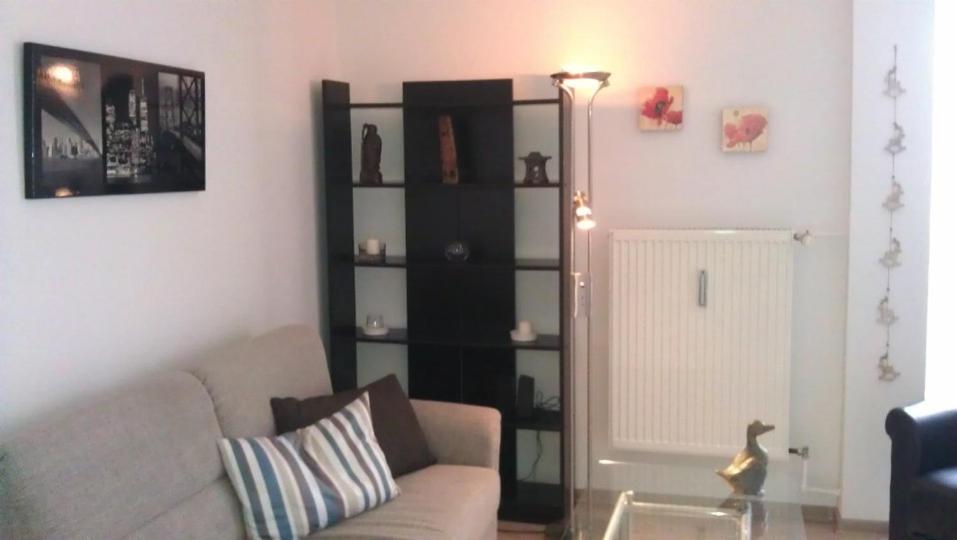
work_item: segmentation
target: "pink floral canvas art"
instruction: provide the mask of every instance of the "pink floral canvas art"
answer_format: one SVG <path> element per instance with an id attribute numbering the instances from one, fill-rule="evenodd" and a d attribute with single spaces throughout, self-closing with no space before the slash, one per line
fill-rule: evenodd
<path id="1" fill-rule="evenodd" d="M 768 110 L 764 108 L 727 108 L 722 111 L 722 150 L 726 152 L 762 152 L 768 149 Z"/>
<path id="2" fill-rule="evenodd" d="M 639 102 L 640 106 L 639 129 L 646 131 L 675 130 L 681 129 L 683 122 L 683 96 L 684 92 L 682 86 L 652 86 L 639 88 Z"/>

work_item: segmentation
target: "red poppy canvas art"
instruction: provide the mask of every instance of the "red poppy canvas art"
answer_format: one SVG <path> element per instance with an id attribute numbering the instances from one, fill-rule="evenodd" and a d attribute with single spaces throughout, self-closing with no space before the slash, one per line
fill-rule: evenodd
<path id="1" fill-rule="evenodd" d="M 726 152 L 762 152 L 768 149 L 768 110 L 764 108 L 727 108 L 722 111 L 722 150 Z"/>
<path id="2" fill-rule="evenodd" d="M 682 86 L 652 86 L 639 88 L 639 102 L 640 106 L 639 123 L 639 129 L 647 131 L 676 130 L 681 129 L 683 122 L 683 98 L 684 92 Z"/>

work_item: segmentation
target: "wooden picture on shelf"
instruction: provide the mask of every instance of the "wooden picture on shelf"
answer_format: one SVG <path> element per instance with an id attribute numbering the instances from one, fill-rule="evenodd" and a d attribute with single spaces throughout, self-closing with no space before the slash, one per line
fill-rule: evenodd
<path id="1" fill-rule="evenodd" d="M 447 115 L 439 115 L 438 120 L 440 152 L 442 171 L 442 182 L 446 184 L 457 184 L 459 181 L 458 171 L 457 154 L 454 129 L 451 116 Z"/>
<path id="2" fill-rule="evenodd" d="M 24 47 L 25 192 L 27 199 L 200 190 L 205 190 L 205 81 L 203 72 L 27 42 Z"/>

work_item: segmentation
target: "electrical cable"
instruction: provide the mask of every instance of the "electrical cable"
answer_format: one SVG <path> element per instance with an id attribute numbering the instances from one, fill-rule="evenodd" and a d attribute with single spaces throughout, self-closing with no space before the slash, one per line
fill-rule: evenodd
<path id="1" fill-rule="evenodd" d="M 535 396 L 535 409 L 547 411 L 556 411 L 560 410 L 560 400 L 559 396 L 552 396 L 545 398 L 542 390 L 537 390 Z M 536 430 L 536 457 L 532 464 L 529 473 L 524 477 L 520 481 L 526 481 L 536 476 L 538 467 L 543 456 L 544 448 L 542 437 L 542 430 Z"/>

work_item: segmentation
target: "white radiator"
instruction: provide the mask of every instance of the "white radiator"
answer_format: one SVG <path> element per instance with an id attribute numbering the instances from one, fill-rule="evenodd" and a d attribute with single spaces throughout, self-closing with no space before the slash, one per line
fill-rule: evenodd
<path id="1" fill-rule="evenodd" d="M 775 457 L 787 455 L 789 414 L 793 242 L 791 231 L 617 230 L 611 232 L 610 331 L 610 423 L 613 448 L 691 454 L 731 456 L 744 446 L 746 425 L 756 418 L 777 427 L 759 439 Z"/>

